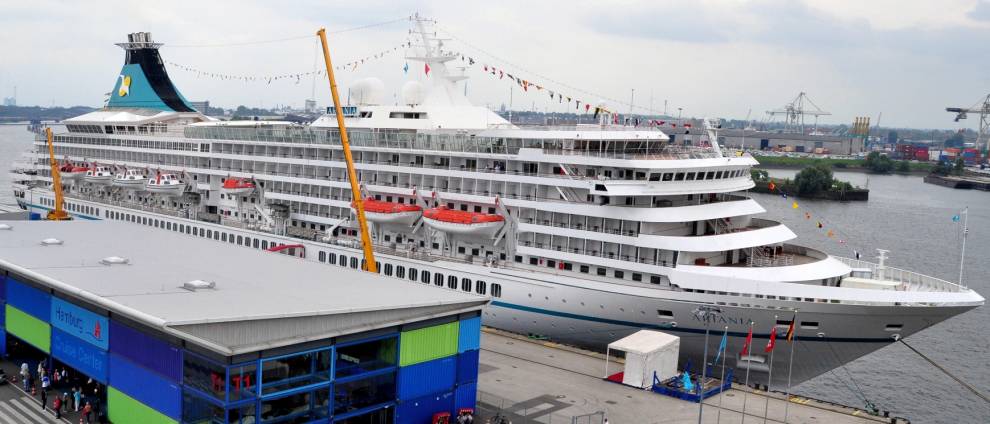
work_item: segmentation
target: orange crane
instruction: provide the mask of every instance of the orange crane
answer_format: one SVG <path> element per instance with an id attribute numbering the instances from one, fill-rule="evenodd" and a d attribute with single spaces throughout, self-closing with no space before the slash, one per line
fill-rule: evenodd
<path id="1" fill-rule="evenodd" d="M 57 161 L 54 154 L 53 141 L 53 137 L 51 127 L 45 129 L 50 162 L 52 182 L 53 182 L 53 190 L 55 194 L 55 202 L 54 209 L 48 212 L 46 219 L 56 221 L 70 220 L 71 216 L 63 209 L 64 197 L 60 173 Z"/>
<path id="2" fill-rule="evenodd" d="M 364 209 L 364 205 L 352 156 L 336 83 L 327 42 L 325 29 L 321 28 L 316 34 L 320 37 L 330 87 L 343 150 L 346 161 L 349 181 L 352 191 L 352 196 L 359 224 L 365 260 L 365 271 L 377 273 L 377 264 L 374 257 L 373 246 L 370 237 Z"/>

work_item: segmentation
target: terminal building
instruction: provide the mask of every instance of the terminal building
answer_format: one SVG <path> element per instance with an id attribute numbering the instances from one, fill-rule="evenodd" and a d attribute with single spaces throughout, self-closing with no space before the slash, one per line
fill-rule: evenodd
<path id="1" fill-rule="evenodd" d="M 744 150 L 769 150 L 802 153 L 811 153 L 841 155 L 855 155 L 865 151 L 864 140 L 860 137 L 844 135 L 804 134 L 798 133 L 758 131 L 751 129 L 721 129 L 718 133 L 719 143 L 724 148 Z M 663 128 L 664 133 L 669 134 L 671 144 L 687 144 L 698 145 L 707 141 L 708 137 L 700 123 L 690 128 Z"/>
<path id="2" fill-rule="evenodd" d="M 101 407 L 112 423 L 336 423 L 363 424 L 431 422 L 432 416 L 474 407 L 477 389 L 480 312 L 489 298 L 339 267 L 328 267 L 291 256 L 232 245 L 223 246 L 191 236 L 115 221 L 0 221 L 0 296 L 3 308 L 0 351 L 12 363 L 30 362 L 32 371 L 40 361 L 50 370 L 65 367 L 98 383 Z"/>

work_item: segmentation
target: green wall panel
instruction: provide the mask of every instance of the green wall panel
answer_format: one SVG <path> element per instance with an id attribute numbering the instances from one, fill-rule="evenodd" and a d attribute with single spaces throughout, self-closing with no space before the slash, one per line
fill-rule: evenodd
<path id="1" fill-rule="evenodd" d="M 8 304 L 5 308 L 6 318 L 6 331 L 14 335 L 46 353 L 50 353 L 50 346 L 51 332 L 50 325 Z"/>
<path id="2" fill-rule="evenodd" d="M 111 422 L 115 424 L 178 424 L 177 421 L 145 405 L 110 386 L 107 392 L 108 415 Z"/>
<path id="3" fill-rule="evenodd" d="M 458 343 L 459 323 L 455 321 L 447 324 L 402 332 L 400 336 L 400 366 L 406 366 L 457 354 Z"/>

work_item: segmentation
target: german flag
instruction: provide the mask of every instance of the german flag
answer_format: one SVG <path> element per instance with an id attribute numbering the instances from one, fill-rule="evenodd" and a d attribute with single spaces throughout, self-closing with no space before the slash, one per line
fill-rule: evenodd
<path id="1" fill-rule="evenodd" d="M 786 334 L 786 339 L 788 343 L 792 342 L 794 335 L 795 330 L 796 314 L 792 317 L 792 318 Z"/>

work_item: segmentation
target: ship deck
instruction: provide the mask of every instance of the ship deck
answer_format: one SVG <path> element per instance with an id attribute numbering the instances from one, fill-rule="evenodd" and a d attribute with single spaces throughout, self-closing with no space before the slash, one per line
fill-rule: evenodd
<path id="1" fill-rule="evenodd" d="M 571 417 L 586 416 L 601 411 L 614 423 L 658 422 L 695 422 L 698 416 L 698 404 L 607 381 L 602 378 L 605 355 L 540 341 L 484 327 L 482 335 L 479 371 L 478 411 L 482 421 L 499 411 L 514 423 L 536 423 L 571 422 Z M 756 391 L 735 383 L 732 389 L 721 395 L 721 409 L 719 395 L 706 399 L 702 421 L 708 423 L 762 423 L 765 409 L 768 416 L 767 422 L 784 422 L 785 408 L 785 393 Z M 897 422 L 868 414 L 859 409 L 792 395 L 787 415 L 788 423 L 828 422 L 840 424 Z M 579 422 L 600 422 L 600 419 Z M 614 362 L 609 369 L 616 370 Z"/>

